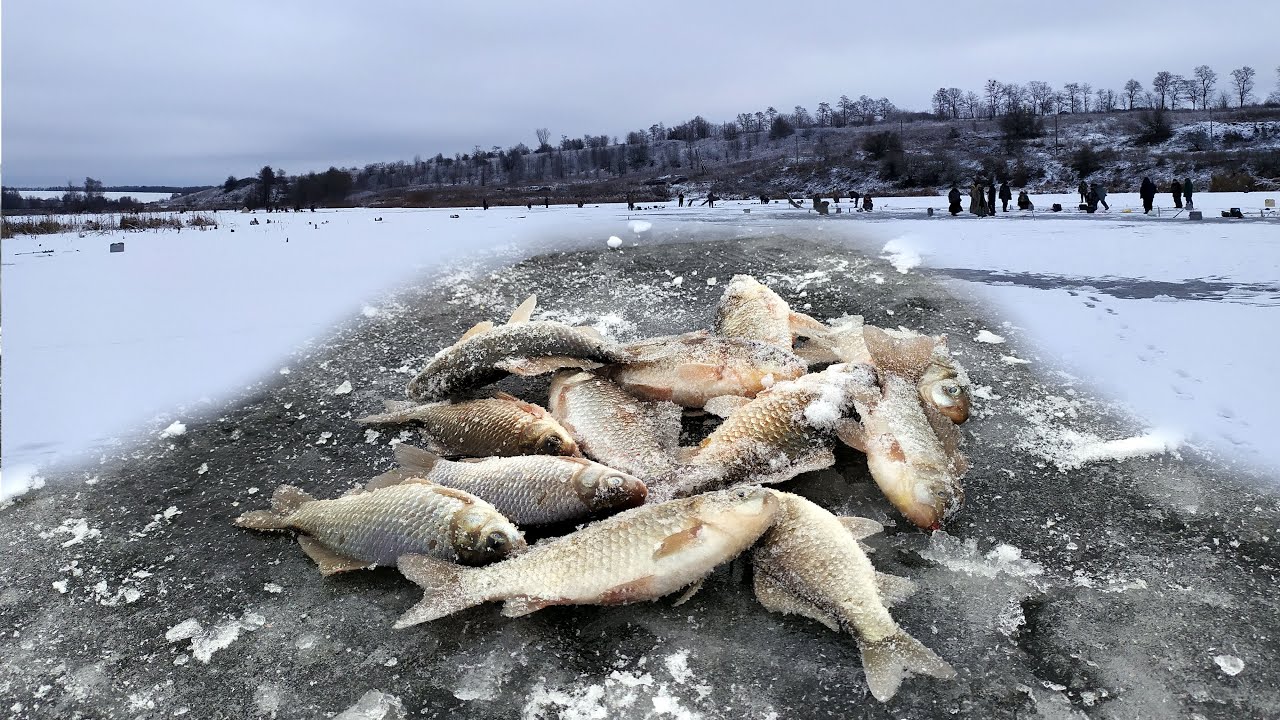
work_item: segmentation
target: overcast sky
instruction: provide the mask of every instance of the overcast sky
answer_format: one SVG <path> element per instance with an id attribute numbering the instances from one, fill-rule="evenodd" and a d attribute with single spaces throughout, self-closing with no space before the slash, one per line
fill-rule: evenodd
<path id="1" fill-rule="evenodd" d="M 1147 86 L 1158 69 L 1189 75 L 1197 64 L 1211 65 L 1225 88 L 1231 70 L 1246 64 L 1257 68 L 1260 97 L 1274 89 L 1279 54 L 1271 8 L 1262 0 L 999 3 L 904 1 L 875 3 L 695 2 L 357 2 L 229 0 L 199 3 L 164 1 L 4 0 L 2 17 L 3 182 L 11 186 L 60 184 L 90 175 L 109 184 L 214 184 L 270 164 L 292 173 L 469 150 L 474 146 L 535 144 L 534 128 L 548 127 L 554 139 L 588 133 L 618 135 L 660 121 L 672 125 L 698 114 L 718 122 L 741 112 L 833 102 L 842 94 L 886 96 L 900 107 L 925 110 L 938 86 L 980 90 L 984 80 L 1079 82 L 1116 89 L 1132 76 Z"/>

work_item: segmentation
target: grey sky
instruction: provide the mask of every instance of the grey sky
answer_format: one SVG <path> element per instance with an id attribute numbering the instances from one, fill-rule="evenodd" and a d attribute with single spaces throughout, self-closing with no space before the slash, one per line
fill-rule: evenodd
<path id="1" fill-rule="evenodd" d="M 1189 75 L 1197 64 L 1211 65 L 1224 88 L 1232 69 L 1248 64 L 1258 69 L 1258 96 L 1273 90 L 1280 54 L 1260 0 L 1021 3 L 972 3 L 911 0 L 875 4 L 739 2 L 724 4 L 655 1 L 625 4 L 550 1 L 513 3 L 353 2 L 273 2 L 226 0 L 217 3 L 5 0 L 2 19 L 3 169 L 5 185 L 50 185 L 91 175 L 111 185 L 143 183 L 210 184 L 272 164 L 291 173 L 470 150 L 474 146 L 534 144 L 534 127 L 549 127 L 553 137 L 624 133 L 660 121 L 673 125 L 699 113 L 716 122 L 772 105 L 780 110 L 835 101 L 841 94 L 886 96 L 902 108 L 927 109 L 932 92 L 942 85 L 979 91 L 986 78 L 1014 81 L 1081 82 L 1118 89 L 1132 76 L 1147 86 L 1158 69 Z"/>

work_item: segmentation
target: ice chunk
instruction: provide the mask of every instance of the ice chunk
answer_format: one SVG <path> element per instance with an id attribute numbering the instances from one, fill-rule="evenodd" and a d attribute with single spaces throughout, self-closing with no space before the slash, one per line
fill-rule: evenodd
<path id="1" fill-rule="evenodd" d="M 380 313 L 379 309 L 373 306 L 368 305 L 364 305 L 361 311 L 363 316 L 369 318 L 375 317 Z"/>
<path id="2" fill-rule="evenodd" d="M 1030 361 L 1013 356 L 1007 355 L 1002 355 L 1000 359 L 1004 363 L 1010 365 L 1020 365 L 1029 364 Z"/>
<path id="3" fill-rule="evenodd" d="M 1244 663 L 1242 659 L 1233 655 L 1225 654 L 1216 656 L 1212 659 L 1226 675 L 1235 676 L 1244 670 Z"/>
<path id="4" fill-rule="evenodd" d="M 694 677 L 688 666 L 689 651 L 683 650 L 670 655 L 665 658 L 664 663 L 668 672 L 676 683 L 680 684 L 684 684 Z"/>
<path id="5" fill-rule="evenodd" d="M 1006 544 L 998 544 L 984 555 L 979 552 L 975 538 L 968 538 L 963 541 L 942 531 L 935 531 L 931 537 L 929 545 L 919 553 L 924 558 L 937 562 L 952 570 L 990 578 L 1003 574 L 1019 577 L 1039 576 L 1043 574 L 1043 567 L 1037 563 L 1023 559 L 1019 548 Z"/>
<path id="6" fill-rule="evenodd" d="M 993 344 L 1000 344 L 1005 342 L 1004 338 L 985 329 L 979 331 L 974 340 L 978 342 Z"/>
<path id="7" fill-rule="evenodd" d="M 333 390 L 333 394 L 338 396 L 351 393 L 353 388 L 349 380 L 345 380 Z"/>
<path id="8" fill-rule="evenodd" d="M 620 248 L 623 243 L 622 239 L 616 236 L 610 236 L 607 241 L 606 244 L 609 248 L 614 249 Z"/>
<path id="9" fill-rule="evenodd" d="M 177 642 L 195 637 L 203 632 L 203 628 L 199 621 L 194 618 L 190 618 L 170 628 L 165 635 L 166 641 L 170 643 Z"/>
<path id="10" fill-rule="evenodd" d="M 186 424 L 176 421 L 159 433 L 161 438 L 167 438 L 176 437 L 185 434 L 187 430 Z"/>
<path id="11" fill-rule="evenodd" d="M 404 717 L 405 713 L 403 704 L 396 696 L 376 690 L 370 690 L 361 696 L 359 700 L 336 716 L 333 720 L 398 720 Z"/>
<path id="12" fill-rule="evenodd" d="M 629 228 L 636 234 L 640 234 L 645 232 L 652 228 L 652 223 L 642 220 L 633 220 L 628 223 Z"/>

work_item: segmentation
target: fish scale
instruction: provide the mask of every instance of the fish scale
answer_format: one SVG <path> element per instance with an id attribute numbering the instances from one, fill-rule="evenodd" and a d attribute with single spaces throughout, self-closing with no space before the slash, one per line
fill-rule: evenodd
<path id="1" fill-rule="evenodd" d="M 613 382 L 586 372 L 559 373 L 551 384 L 549 407 L 552 414 L 571 434 L 583 452 L 597 461 L 641 478 L 647 482 L 668 477 L 679 471 L 680 465 L 672 454 L 680 432 L 680 408 L 670 403 L 650 403 L 636 399 Z"/>
<path id="2" fill-rule="evenodd" d="M 408 484 L 334 499 L 308 502 L 287 518 L 290 524 L 312 536 L 331 549 L 341 554 L 379 564 L 393 564 L 401 554 L 420 553 L 456 562 L 458 555 L 452 544 L 452 522 L 457 512 L 477 503 L 497 516 L 497 510 L 477 498 L 468 503 L 423 484 Z"/>

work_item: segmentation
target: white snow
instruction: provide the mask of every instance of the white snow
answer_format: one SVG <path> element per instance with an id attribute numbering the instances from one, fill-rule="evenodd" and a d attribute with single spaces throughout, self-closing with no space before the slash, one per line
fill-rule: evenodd
<path id="1" fill-rule="evenodd" d="M 4 505 L 8 500 L 31 490 L 43 488 L 45 484 L 44 479 L 37 474 L 36 468 L 30 465 L 18 465 L 0 471 L 0 508 Z"/>
<path id="2" fill-rule="evenodd" d="M 650 230 L 653 226 L 651 222 L 642 220 L 633 220 L 628 223 L 629 230 L 637 234 L 641 234 Z"/>
<path id="3" fill-rule="evenodd" d="M 349 394 L 352 392 L 353 388 L 349 380 L 345 380 L 333 390 L 333 394 L 339 396 Z"/>
<path id="4" fill-rule="evenodd" d="M 620 248 L 624 242 L 619 237 L 615 236 L 610 236 L 606 242 L 606 244 L 609 248 L 614 249 Z"/>
<path id="5" fill-rule="evenodd" d="M 1233 655 L 1224 654 L 1215 656 L 1213 659 L 1223 673 L 1229 676 L 1234 676 L 1243 671 L 1245 665 L 1242 659 Z"/>
<path id="6" fill-rule="evenodd" d="M 172 627 L 166 632 L 165 637 L 167 642 L 172 643 L 193 638 L 202 633 L 203 629 L 202 625 L 194 618 L 190 618 Z"/>
<path id="7" fill-rule="evenodd" d="M 404 717 L 404 709 L 402 701 L 394 695 L 375 690 L 369 690 L 360 697 L 358 701 L 335 716 L 333 720 L 384 720 L 390 717 L 395 718 Z"/>
<path id="8" fill-rule="evenodd" d="M 921 265 L 923 261 L 919 253 L 909 245 L 909 241 L 904 238 L 891 240 L 881 249 L 881 256 L 888 260 L 899 273 L 906 274 L 912 269 Z"/>
<path id="9" fill-rule="evenodd" d="M 176 421 L 175 421 L 160 433 L 160 437 L 164 438 L 168 438 L 180 436 L 186 433 L 187 429 L 186 424 Z"/>
<path id="10" fill-rule="evenodd" d="M 1003 337 L 985 329 L 978 332 L 974 339 L 977 342 L 992 344 L 1000 344 L 1005 342 Z"/>

